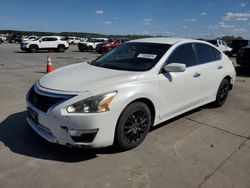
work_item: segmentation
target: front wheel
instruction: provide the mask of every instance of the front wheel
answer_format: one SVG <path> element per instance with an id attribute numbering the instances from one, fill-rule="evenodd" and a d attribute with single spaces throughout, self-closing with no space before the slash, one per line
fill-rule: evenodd
<path id="1" fill-rule="evenodd" d="M 152 120 L 151 119 L 151 113 L 149 107 L 145 104 L 141 102 L 136 102 L 127 106 L 123 111 L 118 121 L 116 133 L 115 137 L 116 141 L 116 143 L 120 149 L 124 150 L 128 150 L 136 147 L 143 142 L 150 128 Z"/>
<path id="2" fill-rule="evenodd" d="M 230 86 L 229 81 L 227 79 L 223 79 L 221 83 L 217 92 L 216 99 L 214 102 L 214 104 L 216 107 L 220 107 L 221 106 L 225 103 L 229 92 Z"/>
<path id="3" fill-rule="evenodd" d="M 32 53 L 36 53 L 38 51 L 38 47 L 36 45 L 32 45 L 29 47 L 29 51 Z"/>

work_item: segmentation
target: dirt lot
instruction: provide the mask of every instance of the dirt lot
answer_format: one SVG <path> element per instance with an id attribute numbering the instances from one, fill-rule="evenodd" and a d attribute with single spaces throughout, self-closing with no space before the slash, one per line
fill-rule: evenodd
<path id="1" fill-rule="evenodd" d="M 72 149 L 52 144 L 45 141 L 33 132 L 27 125 L 25 121 L 25 96 L 30 86 L 45 73 L 47 55 L 51 55 L 53 66 L 57 68 L 96 57 L 99 54 L 78 52 L 77 47 L 72 47 L 64 53 L 44 52 L 34 54 L 24 53 L 19 50 L 19 46 L 14 44 L 1 44 L 0 49 L 0 157 L 0 188 L 19 187 L 98 187 L 175 187 L 182 188 L 193 187 L 250 187 L 250 108 L 250 74 L 245 74 L 237 67 L 238 75 L 234 89 L 230 94 L 227 103 L 221 108 L 202 107 L 175 119 L 162 124 L 150 132 L 143 144 L 137 148 L 130 151 L 120 153 L 111 148 L 90 150 L 82 149 Z"/>

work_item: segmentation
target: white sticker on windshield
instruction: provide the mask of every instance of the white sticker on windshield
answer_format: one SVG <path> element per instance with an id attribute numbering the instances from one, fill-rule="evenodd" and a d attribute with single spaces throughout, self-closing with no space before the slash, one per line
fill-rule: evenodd
<path id="1" fill-rule="evenodd" d="M 150 59 L 154 59 L 158 56 L 154 54 L 144 54 L 142 53 L 138 55 L 137 58 L 143 58 Z"/>

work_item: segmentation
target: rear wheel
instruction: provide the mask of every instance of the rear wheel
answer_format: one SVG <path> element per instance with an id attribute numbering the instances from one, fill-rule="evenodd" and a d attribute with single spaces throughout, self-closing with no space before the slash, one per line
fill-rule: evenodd
<path id="1" fill-rule="evenodd" d="M 80 52 L 84 52 L 86 50 L 84 48 L 80 47 L 79 50 Z"/>
<path id="2" fill-rule="evenodd" d="M 151 124 L 151 113 L 149 107 L 145 104 L 141 102 L 136 102 L 127 106 L 122 113 L 118 121 L 116 133 L 115 138 L 116 139 L 116 143 L 120 149 L 124 150 L 128 150 L 136 147 L 143 142 L 150 128 Z"/>
<path id="3" fill-rule="evenodd" d="M 36 45 L 32 45 L 29 47 L 29 51 L 32 53 L 36 53 L 38 51 L 38 47 Z"/>
<path id="4" fill-rule="evenodd" d="M 93 47 L 92 46 L 88 46 L 88 52 L 92 52 L 93 51 Z"/>
<path id="5" fill-rule="evenodd" d="M 221 106 L 225 103 L 229 92 L 230 86 L 229 81 L 227 79 L 223 79 L 221 83 L 217 92 L 216 99 L 214 102 L 214 104 L 216 107 L 220 107 Z"/>
<path id="6" fill-rule="evenodd" d="M 60 45 L 57 47 L 57 51 L 60 52 L 64 52 L 65 48 L 65 46 L 64 45 Z"/>

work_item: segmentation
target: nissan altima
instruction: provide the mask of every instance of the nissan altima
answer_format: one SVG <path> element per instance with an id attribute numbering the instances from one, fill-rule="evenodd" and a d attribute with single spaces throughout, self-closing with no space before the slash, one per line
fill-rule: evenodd
<path id="1" fill-rule="evenodd" d="M 92 61 L 66 66 L 46 75 L 36 82 L 27 93 L 27 122 L 38 134 L 48 141 L 68 146 L 89 147 L 103 147 L 115 144 L 124 150 L 135 148 L 144 140 L 151 127 L 200 106 L 210 103 L 218 107 L 224 104 L 230 91 L 233 87 L 236 76 L 235 70 L 231 61 L 224 53 L 214 46 L 206 42 L 197 40 L 176 38 L 146 38 L 127 42 Z"/>

